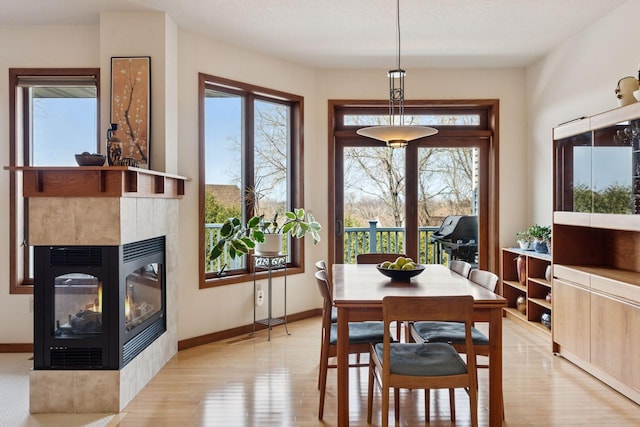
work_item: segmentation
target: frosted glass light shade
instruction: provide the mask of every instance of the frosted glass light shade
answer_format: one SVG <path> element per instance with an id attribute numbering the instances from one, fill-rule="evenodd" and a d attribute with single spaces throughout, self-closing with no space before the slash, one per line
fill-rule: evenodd
<path id="1" fill-rule="evenodd" d="M 423 126 L 403 125 L 402 126 L 397 125 L 393 126 L 375 126 L 358 129 L 357 134 L 386 142 L 389 146 L 394 148 L 406 146 L 409 141 L 416 139 L 434 135 L 439 132 L 435 128 Z"/>

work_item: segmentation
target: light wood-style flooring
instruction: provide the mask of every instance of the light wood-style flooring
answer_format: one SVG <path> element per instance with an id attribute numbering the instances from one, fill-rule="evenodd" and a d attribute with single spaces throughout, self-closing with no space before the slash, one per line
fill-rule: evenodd
<path id="1" fill-rule="evenodd" d="M 187 427 L 192 426 L 256 427 L 270 426 L 336 426 L 336 402 L 335 371 L 330 369 L 324 421 L 317 420 L 318 395 L 317 382 L 320 336 L 320 317 L 289 324 L 291 335 L 287 337 L 283 326 L 274 327 L 268 343 L 266 331 L 221 342 L 209 344 L 179 352 L 121 413 L 109 418 L 100 418 L 110 427 L 163 426 Z M 506 426 L 640 426 L 640 407 L 550 351 L 550 344 L 505 317 L 504 322 L 504 394 Z M 367 370 L 351 368 L 351 425 L 366 427 Z M 402 390 L 401 395 L 401 426 L 424 426 L 423 392 Z M 448 395 L 446 391 L 432 391 L 430 426 L 450 426 Z M 487 426 L 487 369 L 480 369 L 479 411 L 480 425 Z M 456 395 L 457 417 L 455 425 L 469 426 L 468 402 L 466 394 L 459 390 Z M 373 426 L 380 426 L 380 392 L 375 390 Z M 28 422 L 36 417 L 26 414 L 23 425 L 48 425 Z M 62 425 L 83 425 L 70 421 Z"/>

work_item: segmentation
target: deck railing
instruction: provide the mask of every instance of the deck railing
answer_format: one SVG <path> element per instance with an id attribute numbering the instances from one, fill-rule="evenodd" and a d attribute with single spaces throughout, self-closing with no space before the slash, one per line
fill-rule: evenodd
<path id="1" fill-rule="evenodd" d="M 405 229 L 401 227 L 377 227 L 377 221 L 369 221 L 369 227 L 346 227 L 344 231 L 344 263 L 355 263 L 358 254 L 367 253 L 405 253 L 404 246 Z M 443 251 L 440 250 L 438 243 L 431 243 L 430 239 L 433 233 L 440 228 L 436 226 L 418 228 L 418 259 L 414 261 L 424 264 L 435 263 L 442 263 L 442 259 Z"/>
<path id="2" fill-rule="evenodd" d="M 369 227 L 346 227 L 344 231 L 344 263 L 355 263 L 358 254 L 375 252 L 382 253 L 405 253 L 404 246 L 405 229 L 401 227 L 377 227 L 377 221 L 369 221 Z M 225 270 L 237 269 L 242 267 L 244 257 L 231 259 L 226 252 L 212 262 L 208 257 L 209 252 L 219 239 L 219 234 L 222 224 L 218 223 L 205 224 L 205 256 L 207 260 L 207 272 L 217 272 L 226 264 Z M 440 228 L 436 226 L 418 228 L 418 246 L 419 250 L 417 262 L 423 264 L 435 263 L 439 264 L 443 262 L 446 255 L 441 249 L 438 243 L 431 243 L 430 239 L 433 233 Z"/>

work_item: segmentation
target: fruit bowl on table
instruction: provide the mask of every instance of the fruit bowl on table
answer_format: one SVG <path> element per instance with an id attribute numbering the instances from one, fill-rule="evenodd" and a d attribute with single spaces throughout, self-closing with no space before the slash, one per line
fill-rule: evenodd
<path id="1" fill-rule="evenodd" d="M 416 263 L 415 268 L 406 270 L 402 269 L 396 269 L 384 268 L 379 265 L 376 266 L 379 272 L 395 281 L 402 281 L 407 282 L 411 280 L 411 278 L 416 276 L 420 274 L 424 271 L 425 267 Z"/>
<path id="2" fill-rule="evenodd" d="M 106 160 L 106 156 L 102 154 L 96 153 L 90 154 L 92 153 L 84 153 L 80 154 L 76 154 L 75 157 L 76 161 L 79 166 L 103 166 Z"/>

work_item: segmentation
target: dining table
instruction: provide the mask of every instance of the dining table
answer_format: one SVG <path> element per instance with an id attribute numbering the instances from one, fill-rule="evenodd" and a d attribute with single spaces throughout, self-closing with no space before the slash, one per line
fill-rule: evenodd
<path id="1" fill-rule="evenodd" d="M 337 403 L 338 427 L 349 426 L 349 367 L 348 352 L 349 322 L 382 320 L 382 299 L 387 296 L 411 296 L 418 297 L 471 295 L 474 299 L 474 322 L 488 322 L 490 347 L 489 352 L 489 426 L 501 426 L 503 417 L 502 382 L 502 323 L 503 309 L 508 304 L 504 298 L 496 294 L 439 264 L 425 264 L 423 272 L 407 281 L 396 281 L 382 275 L 375 264 L 334 264 L 332 268 L 333 296 L 338 315 L 337 370 Z"/>

